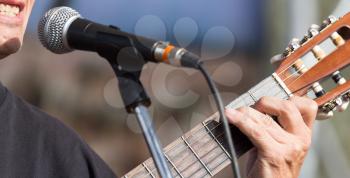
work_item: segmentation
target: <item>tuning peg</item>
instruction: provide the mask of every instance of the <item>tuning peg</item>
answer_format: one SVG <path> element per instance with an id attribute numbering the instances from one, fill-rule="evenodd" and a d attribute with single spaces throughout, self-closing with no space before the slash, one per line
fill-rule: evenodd
<path id="1" fill-rule="evenodd" d="M 300 45 L 302 45 L 306 43 L 310 38 L 308 34 L 306 35 L 304 35 L 304 36 L 300 42 Z"/>
<path id="2" fill-rule="evenodd" d="M 288 47 L 287 47 L 282 54 L 283 58 L 284 58 L 288 56 L 292 53 L 291 49 Z"/>
<path id="3" fill-rule="evenodd" d="M 346 100 L 350 100 L 350 91 L 349 91 L 343 95 L 343 99 Z"/>
<path id="4" fill-rule="evenodd" d="M 322 112 L 327 113 L 331 111 L 333 111 L 337 109 L 337 108 L 343 104 L 343 99 L 340 97 L 339 97 L 335 99 L 331 101 L 330 101 L 323 105 L 321 109 L 322 109 Z"/>
<path id="5" fill-rule="evenodd" d="M 332 78 L 336 84 L 337 83 L 339 85 L 345 84 L 346 83 L 346 79 L 341 75 L 339 71 L 335 71 L 337 72 L 333 73 Z"/>
<path id="6" fill-rule="evenodd" d="M 313 84 L 312 87 L 313 90 L 316 96 L 316 97 L 320 97 L 324 95 L 326 93 L 322 86 L 317 82 Z"/>
<path id="7" fill-rule="evenodd" d="M 337 47 L 341 46 L 345 44 L 345 40 L 344 39 L 338 32 L 333 32 L 335 33 L 332 33 L 330 37 L 334 45 L 338 46 Z"/>
<path id="8" fill-rule="evenodd" d="M 323 22 L 321 26 L 321 29 L 319 30 L 322 30 L 327 27 L 331 24 L 335 23 L 338 19 L 338 18 L 332 15 L 330 16 L 325 20 Z"/>
<path id="9" fill-rule="evenodd" d="M 334 22 L 338 21 L 338 18 L 333 15 L 330 15 L 327 19 L 327 21 L 331 24 L 336 23 Z"/>
<path id="10" fill-rule="evenodd" d="M 337 111 L 342 112 L 344 112 L 346 109 L 347 111 L 347 109 L 349 105 L 349 101 L 345 101 L 347 102 L 343 102 L 343 104 L 337 107 Z"/>
<path id="11" fill-rule="evenodd" d="M 312 24 L 309 29 L 308 31 L 308 35 L 310 39 L 311 38 L 319 34 L 320 30 L 320 26 L 316 24 Z"/>
<path id="12" fill-rule="evenodd" d="M 292 53 L 299 48 L 300 48 L 301 44 L 300 46 L 300 40 L 296 38 L 293 38 L 289 43 L 286 49 L 285 50 L 282 54 L 283 57 L 287 57 L 288 56 Z"/>
<path id="13" fill-rule="evenodd" d="M 300 40 L 297 38 L 293 38 L 290 42 L 288 46 L 291 50 L 293 52 L 299 48 L 300 48 Z"/>
<path id="14" fill-rule="evenodd" d="M 317 120 L 326 120 L 330 119 L 334 116 L 334 112 L 332 111 L 326 113 L 321 111 L 322 112 L 318 112 L 317 115 Z"/>
<path id="15" fill-rule="evenodd" d="M 319 35 L 320 26 L 316 25 L 317 24 L 312 24 L 308 31 L 309 32 L 305 35 L 304 36 L 300 42 L 300 45 L 302 45 L 312 38 L 313 37 L 317 35 L 318 33 Z"/>
<path id="16" fill-rule="evenodd" d="M 338 107 L 337 109 L 339 112 L 343 112 L 344 111 L 348 108 L 350 99 L 350 92 L 347 92 L 346 94 L 341 97 L 341 98 L 343 102 L 343 104 L 339 106 Z"/>
<path id="17" fill-rule="evenodd" d="M 349 102 L 348 100 L 345 100 L 341 97 L 337 97 L 339 98 L 335 99 L 336 106 L 335 110 L 340 111 L 338 112 L 343 112 L 348 108 Z"/>

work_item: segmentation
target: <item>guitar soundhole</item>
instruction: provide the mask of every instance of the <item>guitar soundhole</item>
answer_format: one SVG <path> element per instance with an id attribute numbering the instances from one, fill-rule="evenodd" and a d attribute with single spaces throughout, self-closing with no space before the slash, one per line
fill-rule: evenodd
<path id="1" fill-rule="evenodd" d="M 247 137 L 236 127 L 232 125 L 229 127 L 231 128 L 231 132 L 233 139 L 236 153 L 237 157 L 240 157 L 254 147 L 253 145 Z M 216 121 L 212 120 L 213 121 L 209 121 L 206 123 L 208 128 L 219 142 L 220 142 L 225 149 L 228 150 L 228 146 L 223 133 L 224 133 L 223 125 Z"/>

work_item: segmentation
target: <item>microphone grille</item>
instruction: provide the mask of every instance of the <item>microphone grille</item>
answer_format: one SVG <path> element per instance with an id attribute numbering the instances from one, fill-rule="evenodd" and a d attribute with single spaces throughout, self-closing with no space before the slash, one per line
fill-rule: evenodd
<path id="1" fill-rule="evenodd" d="M 69 25 L 77 18 L 82 16 L 75 10 L 69 7 L 57 7 L 52 9 L 51 9 L 43 16 L 39 22 L 38 27 L 38 35 L 41 42 L 43 46 L 54 53 L 59 54 L 67 53 L 73 51 L 69 46 L 66 40 L 65 34 L 68 29 Z"/>

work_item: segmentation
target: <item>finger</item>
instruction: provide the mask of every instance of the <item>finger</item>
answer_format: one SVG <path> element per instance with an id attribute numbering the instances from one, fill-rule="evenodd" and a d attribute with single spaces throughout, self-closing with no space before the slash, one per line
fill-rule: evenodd
<path id="1" fill-rule="evenodd" d="M 271 147 L 272 146 L 277 144 L 277 143 L 267 132 L 264 128 L 257 124 L 249 117 L 240 112 L 233 109 L 229 109 L 231 110 L 226 110 L 226 114 L 228 119 L 230 123 L 234 124 L 239 130 L 243 132 L 258 149 L 262 149 L 263 150 Z"/>
<path id="2" fill-rule="evenodd" d="M 295 96 L 290 98 L 290 101 L 293 102 L 300 112 L 304 121 L 309 128 L 311 129 L 316 117 L 318 109 L 318 106 L 316 102 L 308 98 Z"/>
<path id="3" fill-rule="evenodd" d="M 283 128 L 288 132 L 293 133 L 291 134 L 303 135 L 305 134 L 305 130 L 307 126 L 302 117 L 299 110 L 298 109 L 293 102 L 276 98 L 274 97 L 262 97 L 253 107 L 261 112 L 278 117 L 278 121 Z"/>
<path id="4" fill-rule="evenodd" d="M 269 134 L 278 142 L 281 143 L 285 143 L 287 138 L 289 138 L 289 134 L 282 128 L 281 127 L 276 121 L 266 114 L 264 114 L 250 107 L 243 107 L 236 109 L 240 112 L 249 117 L 257 124 L 266 129 Z"/>

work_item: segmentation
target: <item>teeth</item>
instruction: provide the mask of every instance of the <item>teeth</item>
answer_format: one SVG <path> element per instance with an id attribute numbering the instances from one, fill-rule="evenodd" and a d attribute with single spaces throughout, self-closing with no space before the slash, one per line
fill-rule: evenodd
<path id="1" fill-rule="evenodd" d="M 6 15 L 4 16 L 14 17 L 18 15 L 20 11 L 19 7 L 18 6 L 14 6 L 0 3 L 0 15 Z"/>

